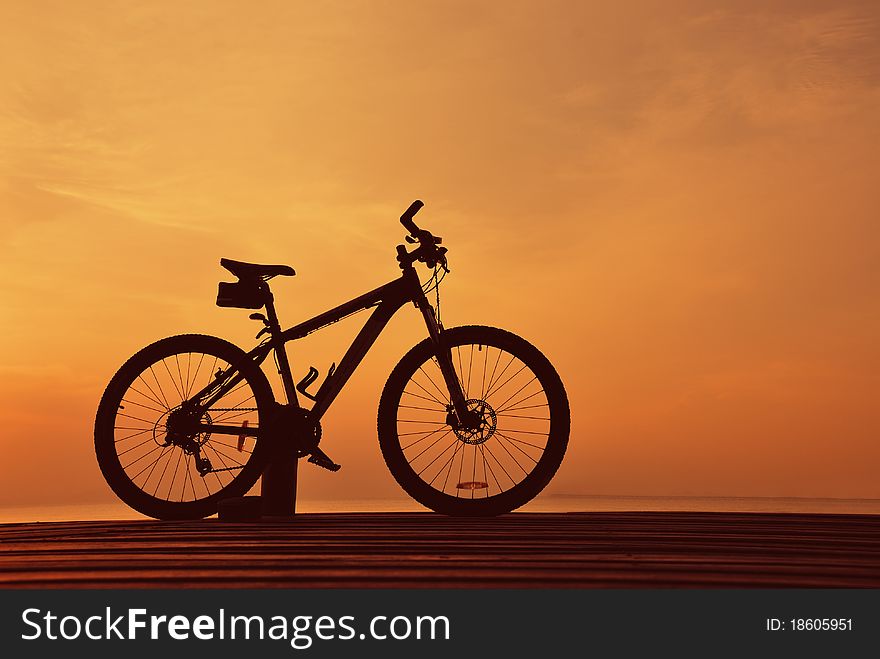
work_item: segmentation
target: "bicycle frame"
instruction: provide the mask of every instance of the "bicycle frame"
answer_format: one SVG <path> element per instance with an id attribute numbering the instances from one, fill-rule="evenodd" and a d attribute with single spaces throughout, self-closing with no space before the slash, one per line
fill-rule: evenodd
<path id="1" fill-rule="evenodd" d="M 438 363 L 449 391 L 454 411 L 460 420 L 467 416 L 467 405 L 461 385 L 455 373 L 450 350 L 443 342 L 443 331 L 423 291 L 417 274 L 411 265 L 405 265 L 401 277 L 288 329 L 281 329 L 271 293 L 265 283 L 267 296 L 266 311 L 270 338 L 247 353 L 247 357 L 260 365 L 274 349 L 276 354 L 281 378 L 288 406 L 300 407 L 286 350 L 286 344 L 332 324 L 354 313 L 371 307 L 375 309 L 342 357 L 337 368 L 325 378 L 314 398 L 315 402 L 310 411 L 310 418 L 317 422 L 322 418 L 392 317 L 405 304 L 412 301 L 421 312 L 431 340 L 435 347 Z M 237 385 L 241 378 L 233 364 L 210 384 L 189 399 L 206 409 Z M 260 429 L 210 423 L 199 423 L 199 431 L 242 436 L 260 436 Z"/>

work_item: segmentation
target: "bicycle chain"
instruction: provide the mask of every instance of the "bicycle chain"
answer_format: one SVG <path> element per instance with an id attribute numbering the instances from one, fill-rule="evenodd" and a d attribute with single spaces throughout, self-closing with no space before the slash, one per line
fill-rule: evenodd
<path id="1" fill-rule="evenodd" d="M 213 473 L 243 469 L 245 467 L 242 465 L 240 466 L 236 467 L 217 468 L 213 468 L 208 472 L 206 472 L 205 476 L 209 473 Z"/>

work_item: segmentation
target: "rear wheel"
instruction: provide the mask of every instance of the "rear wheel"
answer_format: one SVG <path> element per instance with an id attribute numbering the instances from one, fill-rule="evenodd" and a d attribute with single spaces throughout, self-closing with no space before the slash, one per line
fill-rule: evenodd
<path id="1" fill-rule="evenodd" d="M 444 337 L 451 350 L 452 362 L 468 403 L 479 422 L 466 429 L 457 427 L 449 395 L 430 339 L 416 345 L 394 369 L 384 389 L 379 407 L 378 428 L 381 451 L 392 474 L 406 492 L 428 508 L 449 515 L 496 515 L 513 510 L 534 498 L 549 482 L 561 464 L 567 445 L 570 426 L 569 405 L 562 381 L 549 361 L 531 344 L 510 332 L 490 327 L 468 326 L 444 330 Z"/>
<path id="2" fill-rule="evenodd" d="M 104 393 L 97 412 L 95 430 L 95 451 L 101 471 L 113 491 L 127 504 L 145 515 L 162 519 L 196 519 L 215 514 L 220 499 L 244 495 L 257 481 L 268 458 L 268 441 L 245 434 L 266 424 L 274 398 L 264 373 L 241 349 L 222 339 L 203 335 L 180 335 L 161 340 L 141 350 L 126 362 L 112 379 Z M 212 382 L 219 373 L 225 373 L 233 364 L 239 369 L 241 380 L 192 422 L 238 426 L 244 431 L 240 436 L 197 431 L 173 437 L 168 431 L 169 417 L 181 418 L 181 404 Z"/>

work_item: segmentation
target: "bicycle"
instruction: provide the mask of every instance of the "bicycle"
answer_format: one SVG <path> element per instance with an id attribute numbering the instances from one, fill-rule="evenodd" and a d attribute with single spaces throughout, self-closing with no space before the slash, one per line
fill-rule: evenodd
<path id="1" fill-rule="evenodd" d="M 443 327 L 439 315 L 439 285 L 450 269 L 442 239 L 415 225 L 414 216 L 424 204 L 417 199 L 400 218 L 412 249 L 396 246 L 401 277 L 290 328 L 282 330 L 268 280 L 296 274 L 291 266 L 253 264 L 221 258 L 221 263 L 238 281 L 219 283 L 217 306 L 266 310 L 249 316 L 262 323 L 258 345 L 248 352 L 221 338 L 198 334 L 179 335 L 160 340 L 134 354 L 111 379 L 100 401 L 95 422 L 95 451 L 102 474 L 116 495 L 138 512 L 160 519 L 196 519 L 216 514 L 221 499 L 244 495 L 256 482 L 280 446 L 331 472 L 340 469 L 320 447 L 322 418 L 392 316 L 407 303 L 414 303 L 424 318 L 429 336 L 407 352 L 390 374 L 380 398 L 377 425 L 380 448 L 388 468 L 403 490 L 427 508 L 449 515 L 499 515 L 529 502 L 547 485 L 561 464 L 569 439 L 570 411 L 563 383 L 548 359 L 527 341 L 505 330 L 481 326 Z M 333 364 L 315 394 L 308 390 L 320 374 L 314 367 L 295 385 L 285 345 L 369 307 L 374 310 L 337 365 Z M 287 402 L 277 402 L 261 365 L 273 352 Z M 431 279 L 423 286 L 413 264 L 419 262 L 434 270 Z M 312 402 L 311 407 L 301 406 L 297 393 Z M 427 300 L 436 290 L 437 310 Z"/>

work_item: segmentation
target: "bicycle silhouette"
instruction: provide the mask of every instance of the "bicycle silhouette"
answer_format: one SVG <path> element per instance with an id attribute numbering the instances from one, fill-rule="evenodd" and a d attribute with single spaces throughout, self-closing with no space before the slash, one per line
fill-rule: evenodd
<path id="1" fill-rule="evenodd" d="M 218 306 L 266 310 L 249 317 L 264 324 L 257 338 L 266 337 L 248 353 L 222 338 L 196 334 L 167 337 L 137 352 L 116 373 L 103 394 L 96 417 L 95 446 L 99 466 L 111 489 L 127 504 L 145 515 L 162 519 L 193 519 L 216 514 L 221 499 L 243 495 L 254 485 L 281 444 L 312 463 L 336 472 L 339 468 L 320 447 L 322 418 L 392 316 L 405 304 L 412 301 L 423 316 L 429 336 L 404 355 L 387 380 L 379 404 L 377 429 L 380 447 L 387 466 L 402 488 L 424 506 L 447 515 L 498 515 L 529 502 L 548 484 L 560 465 L 568 443 L 570 420 L 567 396 L 559 375 L 541 352 L 525 340 L 505 330 L 481 326 L 443 327 L 439 318 L 439 284 L 449 271 L 442 240 L 414 224 L 413 217 L 424 204 L 416 200 L 400 218 L 414 250 L 396 246 L 401 277 L 288 329 L 281 329 L 268 280 L 296 274 L 286 265 L 262 265 L 222 259 L 220 264 L 238 278 L 234 283 L 219 283 Z M 338 364 L 332 366 L 315 394 L 308 392 L 320 373 L 313 367 L 295 386 L 285 345 L 357 312 L 370 308 L 372 313 Z M 273 352 L 288 403 L 277 403 L 261 365 Z M 423 287 L 413 264 L 419 262 L 434 270 L 431 279 Z M 437 311 L 429 304 L 427 293 L 437 290 Z M 311 408 L 301 407 L 297 393 L 312 401 Z"/>

